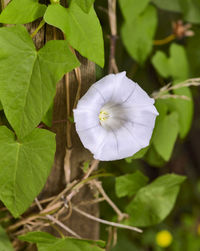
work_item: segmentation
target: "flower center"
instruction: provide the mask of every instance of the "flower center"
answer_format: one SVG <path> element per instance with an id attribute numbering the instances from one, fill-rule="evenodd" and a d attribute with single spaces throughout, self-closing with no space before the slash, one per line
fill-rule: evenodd
<path id="1" fill-rule="evenodd" d="M 99 114 L 99 118 L 100 122 L 102 122 L 106 120 L 110 117 L 108 112 L 104 111 L 106 110 L 101 110 Z"/>

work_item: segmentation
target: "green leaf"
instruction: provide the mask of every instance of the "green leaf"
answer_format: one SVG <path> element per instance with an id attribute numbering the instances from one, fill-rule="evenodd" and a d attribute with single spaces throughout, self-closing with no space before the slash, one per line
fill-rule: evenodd
<path id="1" fill-rule="evenodd" d="M 73 2 L 77 2 L 76 3 L 84 12 L 89 13 L 90 10 L 95 0 L 73 0 Z"/>
<path id="2" fill-rule="evenodd" d="M 0 75 L 0 98 L 7 118 L 19 138 L 23 137 L 30 133 L 40 122 L 50 106 L 56 91 L 56 84 L 62 77 L 65 73 L 80 65 L 79 62 L 69 48 L 67 42 L 62 40 L 53 41 L 49 41 L 42 49 L 37 52 L 31 38 L 24 26 L 19 25 L 12 27 L 0 28 L 0 62 L 1 66 Z"/>
<path id="3" fill-rule="evenodd" d="M 170 47 L 170 56 L 168 59 L 163 52 L 157 52 L 152 59 L 152 62 L 157 71 L 164 77 L 172 76 L 174 80 L 173 85 L 180 83 L 189 78 L 189 66 L 186 54 L 184 47 L 173 43 Z M 170 107 L 171 111 L 177 111 L 179 118 L 179 123 L 180 137 L 183 138 L 186 136 L 191 126 L 193 115 L 193 104 L 191 90 L 187 87 L 177 89 L 173 91 L 174 94 L 179 95 L 187 96 L 190 100 L 186 100 L 179 98 L 171 100 L 168 103 Z"/>
<path id="4" fill-rule="evenodd" d="M 8 237 L 4 229 L 0 226 L 0 250 L 3 251 L 12 251 L 14 250 Z"/>
<path id="5" fill-rule="evenodd" d="M 157 51 L 155 55 L 152 58 L 152 63 L 161 76 L 165 78 L 171 76 L 176 80 L 183 80 L 188 78 L 189 74 L 189 67 L 186 54 L 184 47 L 174 43 L 170 46 L 170 56 L 168 59 L 165 53 L 161 51 Z"/>
<path id="6" fill-rule="evenodd" d="M 155 32 L 157 24 L 157 20 L 156 9 L 152 6 L 148 6 L 144 12 L 139 16 L 131 22 L 125 22 L 123 25 L 121 30 L 123 42 L 127 50 L 131 57 L 141 64 L 143 64 L 150 53 L 152 49 L 153 43 L 153 39 Z"/>
<path id="7" fill-rule="evenodd" d="M 137 193 L 134 199 L 131 201 L 126 210 L 130 217 L 126 222 L 131 225 L 143 227 L 146 226 L 150 226 L 158 223 L 165 219 L 172 209 L 174 205 L 180 188 L 180 184 L 185 180 L 185 177 L 183 176 L 172 174 L 168 174 L 158 178 L 151 183 L 145 187 L 141 188 Z"/>
<path id="8" fill-rule="evenodd" d="M 47 23 L 56 27 L 60 29 L 65 33 L 67 41 L 71 44 L 72 47 L 79 51 L 81 55 L 85 57 L 103 67 L 104 63 L 104 52 L 103 37 L 100 23 L 96 14 L 92 6 L 88 14 L 84 13 L 73 0 L 69 8 L 65 8 L 60 5 L 55 4 L 53 5 L 49 5 L 45 14 L 44 18 Z"/>
<path id="9" fill-rule="evenodd" d="M 116 194 L 119 198 L 122 197 L 127 196 L 131 196 L 135 194 L 140 188 L 146 185 L 148 181 L 148 177 L 147 177 L 140 172 L 141 171 L 136 171 L 135 173 L 123 175 L 116 178 L 116 184 L 115 186 Z"/>
<path id="10" fill-rule="evenodd" d="M 53 103 L 52 103 L 44 117 L 43 116 L 42 122 L 48 126 L 49 127 L 53 126 L 52 125 L 53 113 Z"/>
<path id="11" fill-rule="evenodd" d="M 23 24 L 31 22 L 35 20 L 44 15 L 46 9 L 46 5 L 38 3 L 38 0 L 12 0 L 2 12 L 0 15 L 0 23 L 13 24 Z"/>
<path id="12" fill-rule="evenodd" d="M 157 152 L 155 149 L 154 145 L 151 145 L 151 146 L 148 151 L 146 155 L 145 156 L 145 161 L 151 166 L 156 167 L 160 167 L 164 166 L 165 162 L 166 163 L 163 159 Z"/>
<path id="13" fill-rule="evenodd" d="M 18 236 L 19 239 L 23 241 L 34 243 L 53 243 L 57 241 L 59 239 L 54 236 L 46 232 L 43 232 L 37 231 L 35 232 L 29 232 L 24 235 Z"/>
<path id="14" fill-rule="evenodd" d="M 34 199 L 39 193 L 43 187 L 49 174 L 54 159 L 55 147 L 55 135 L 52 133 L 46 130 L 36 128 L 33 132 L 21 140 L 20 141 L 16 140 L 15 134 L 4 126 L 0 126 L 0 131 L 0 198 L 8 209 L 12 213 L 14 217 L 17 217 L 25 211 L 30 205 Z"/>
<path id="15" fill-rule="evenodd" d="M 152 58 L 152 63 L 160 75 L 164 77 L 165 78 L 169 77 L 170 73 L 171 73 L 170 70 L 168 59 L 165 53 L 161 51 L 157 51 L 155 55 Z"/>
<path id="16" fill-rule="evenodd" d="M 1 101 L 0 102 L 0 111 L 4 109 L 3 108 Z"/>
<path id="17" fill-rule="evenodd" d="M 59 251 L 63 250 L 74 251 L 103 251 L 105 250 L 98 246 L 105 246 L 105 244 L 103 241 L 99 241 L 87 240 L 81 239 L 81 240 L 68 237 L 67 237 L 60 239 L 53 236 L 47 233 L 43 232 L 31 232 L 19 237 L 20 240 L 36 243 L 37 243 L 38 251 Z"/>
<path id="18" fill-rule="evenodd" d="M 166 161 L 168 161 L 170 159 L 179 131 L 178 114 L 175 112 L 174 112 L 169 115 L 165 116 L 163 119 L 158 122 L 158 124 L 153 133 L 153 136 L 152 141 L 156 150 L 161 157 Z"/>
<path id="19" fill-rule="evenodd" d="M 136 0 L 119 0 L 120 7 L 125 20 L 128 22 L 130 22 L 134 20 L 140 14 L 144 11 L 147 6 L 149 2 L 149 0 L 142 0 L 144 1 Z"/>
<path id="20" fill-rule="evenodd" d="M 191 99 L 190 100 L 176 99 L 171 100 L 171 106 L 173 106 L 173 108 L 171 108 L 177 112 L 179 116 L 179 120 L 180 136 L 182 139 L 185 138 L 189 131 L 191 127 L 193 116 L 194 105 L 193 102 L 192 98 L 192 94 L 189 88 L 187 87 L 186 87 L 172 91 L 177 95 L 182 95 L 187 97 Z"/>
<path id="21" fill-rule="evenodd" d="M 189 77 L 199 77 L 200 61 L 200 42 L 199 44 L 200 38 L 200 30 L 198 26 L 194 27 L 193 26 L 193 30 L 195 34 L 196 35 L 187 39 L 187 43 L 186 47 L 188 59 L 189 60 L 190 70 L 191 76 Z"/>
<path id="22" fill-rule="evenodd" d="M 188 78 L 189 76 L 189 67 L 186 52 L 184 47 L 180 45 L 173 43 L 170 47 L 170 58 L 168 59 L 169 63 L 170 71 L 171 74 L 170 74 L 173 78 L 175 80 L 184 80 Z"/>
<path id="23" fill-rule="evenodd" d="M 139 159 L 143 157 L 148 150 L 148 147 L 144 147 L 146 148 L 143 148 L 137 152 L 132 156 L 125 159 L 125 160 L 127 163 L 131 163 L 133 159 L 134 160 Z"/>
<path id="24" fill-rule="evenodd" d="M 186 96 L 191 100 L 175 99 L 172 101 L 174 108 L 178 113 L 179 114 L 180 136 L 182 138 L 184 138 L 187 134 L 188 133 L 191 126 L 193 115 L 193 104 L 192 95 L 190 89 L 187 87 L 183 88 L 177 89 L 172 92 L 175 93 L 173 94 Z M 184 47 L 176 44 L 172 44 L 170 48 L 170 55 L 169 62 L 171 70 L 171 74 L 174 79 L 173 85 L 175 85 L 179 83 L 188 78 L 189 78 L 189 67 L 186 52 Z"/>
<path id="25" fill-rule="evenodd" d="M 55 243 L 51 244 L 47 243 L 41 243 L 37 244 L 38 250 L 39 251 L 59 251 L 63 250 L 76 251 L 103 251 L 106 249 L 103 249 L 85 240 L 72 239 L 68 238 L 66 239 L 58 239 Z"/>
<path id="26" fill-rule="evenodd" d="M 179 0 L 151 0 L 152 4 L 153 3 L 159 8 L 170 11 L 181 12 L 182 10 L 180 6 Z"/>
<path id="27" fill-rule="evenodd" d="M 179 0 L 179 3 L 183 12 L 184 18 L 187 21 L 193 23 L 200 23 L 200 1 L 198 0 Z"/>

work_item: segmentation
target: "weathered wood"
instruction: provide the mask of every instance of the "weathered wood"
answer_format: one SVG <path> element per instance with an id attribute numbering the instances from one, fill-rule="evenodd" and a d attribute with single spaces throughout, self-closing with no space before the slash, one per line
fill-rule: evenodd
<path id="1" fill-rule="evenodd" d="M 65 81 L 63 78 L 57 85 L 57 89 L 54 104 L 53 120 L 54 122 L 52 129 L 52 131 L 56 133 L 56 140 L 57 146 L 56 150 L 54 166 L 42 193 L 42 197 L 54 195 L 61 191 L 65 186 L 64 163 L 65 153 L 66 155 L 67 138 L 66 134 L 67 126 L 66 122 L 59 122 L 67 119 L 66 89 Z M 92 159 L 92 155 L 83 147 L 75 130 L 74 124 L 71 129 L 72 141 L 71 170 L 71 180 L 80 178 L 83 174 L 81 168 L 81 166 L 84 162 Z M 82 237 L 92 239 L 98 239 L 99 233 L 99 224 L 73 212 L 70 218 L 66 222 L 67 226 L 71 228 Z M 81 68 L 80 66 L 82 84 L 81 95 L 85 93 L 91 84 L 95 82 L 95 64 L 80 56 L 78 57 L 81 62 Z M 77 80 L 75 76 L 75 71 L 69 73 L 70 97 L 70 106 L 73 107 L 77 89 Z M 84 200 L 92 199 L 92 192 L 89 187 L 83 187 L 73 201 L 76 204 Z M 81 208 L 98 217 L 98 205 L 89 205 Z M 46 39 L 47 41 L 55 36 L 52 26 L 46 26 Z M 56 32 L 56 37 L 63 38 L 60 33 Z"/>

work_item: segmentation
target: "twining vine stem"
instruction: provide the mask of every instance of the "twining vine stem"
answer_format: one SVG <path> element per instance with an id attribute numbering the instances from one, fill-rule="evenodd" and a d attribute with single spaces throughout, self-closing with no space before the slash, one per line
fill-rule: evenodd
<path id="1" fill-rule="evenodd" d="M 116 0 L 108 0 L 108 15 L 110 27 L 111 34 L 110 37 L 110 48 L 109 63 L 109 67 L 108 72 L 111 73 L 118 73 L 118 68 L 116 62 L 115 56 L 115 52 L 117 36 L 117 26 L 116 9 Z"/>

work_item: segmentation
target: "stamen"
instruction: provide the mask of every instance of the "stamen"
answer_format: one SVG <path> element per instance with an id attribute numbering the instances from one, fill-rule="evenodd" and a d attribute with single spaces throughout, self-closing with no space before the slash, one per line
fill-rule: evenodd
<path id="1" fill-rule="evenodd" d="M 103 122 L 104 121 L 108 119 L 109 117 L 109 113 L 108 113 L 105 111 L 101 110 L 99 116 L 99 120 Z"/>

